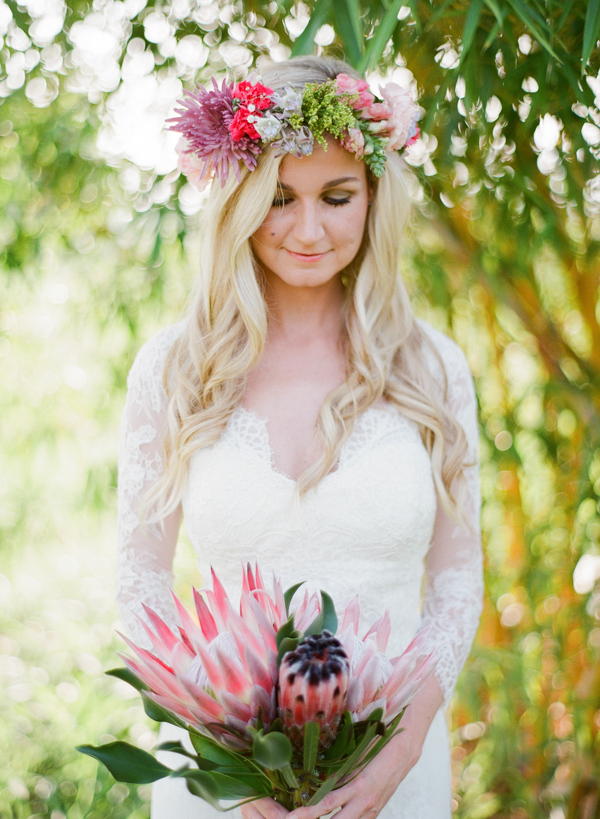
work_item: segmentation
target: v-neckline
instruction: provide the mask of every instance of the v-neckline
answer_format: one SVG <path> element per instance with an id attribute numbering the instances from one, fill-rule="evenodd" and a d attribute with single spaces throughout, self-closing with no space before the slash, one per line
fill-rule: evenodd
<path id="1" fill-rule="evenodd" d="M 268 424 L 268 419 L 258 413 L 239 404 L 235 409 L 231 416 L 238 414 L 251 420 L 260 427 L 267 456 L 264 460 L 268 462 L 270 472 L 294 486 L 297 485 L 298 479 L 293 477 L 279 468 L 276 463 L 275 454 L 269 433 Z M 322 481 L 328 479 L 339 472 L 342 461 L 342 457 L 344 449 L 354 434 L 356 429 L 356 425 L 369 413 L 374 411 L 387 413 L 390 411 L 385 407 L 371 405 L 358 418 L 354 428 L 340 449 L 337 462 L 334 469 L 330 470 L 323 478 Z M 256 451 L 256 447 L 252 447 Z"/>

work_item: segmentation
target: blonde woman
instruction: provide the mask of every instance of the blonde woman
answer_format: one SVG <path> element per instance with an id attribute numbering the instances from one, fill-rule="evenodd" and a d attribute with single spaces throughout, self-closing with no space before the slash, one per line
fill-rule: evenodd
<path id="1" fill-rule="evenodd" d="M 288 811 L 269 798 L 251 803 L 232 814 L 248 819 L 311 819 L 337 811 L 340 819 L 449 819 L 451 812 L 449 744 L 444 713 L 477 628 L 482 598 L 476 407 L 471 375 L 462 352 L 450 339 L 414 317 L 399 271 L 402 231 L 410 210 L 410 175 L 398 152 L 416 136 L 414 103 L 397 85 L 384 87 L 379 101 L 347 65 L 331 59 L 303 58 L 273 65 L 261 77 L 233 90 L 225 84 L 190 96 L 176 127 L 187 140 L 182 163 L 198 184 L 216 175 L 202 217 L 203 239 L 198 288 L 185 320 L 160 332 L 142 347 L 131 370 L 120 444 L 118 597 L 123 623 L 137 642 L 146 641 L 138 619 L 144 602 L 166 619 L 176 621 L 170 594 L 172 557 L 182 516 L 205 578 L 212 563 L 230 593 L 240 581 L 240 561 L 258 559 L 263 568 L 277 572 L 285 586 L 302 579 L 315 589 L 326 589 L 341 607 L 359 592 L 365 624 L 391 610 L 391 656 L 401 653 L 419 629 L 428 625 L 427 652 L 438 647 L 438 665 L 403 718 L 405 730 L 353 781 L 328 795 L 317 807 Z M 188 793 L 182 781 L 162 780 L 153 789 L 153 819 L 216 817 L 214 809 Z M 312 106 L 313 118 L 293 118 Z"/>

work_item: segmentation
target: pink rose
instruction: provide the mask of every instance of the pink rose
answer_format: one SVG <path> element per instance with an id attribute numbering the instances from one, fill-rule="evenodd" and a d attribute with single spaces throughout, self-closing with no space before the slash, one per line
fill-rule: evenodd
<path id="1" fill-rule="evenodd" d="M 390 115 L 391 111 L 387 102 L 374 102 L 368 107 L 361 111 L 362 118 L 374 121 L 379 121 L 387 119 Z"/>
<path id="2" fill-rule="evenodd" d="M 364 148 L 364 136 L 359 128 L 349 128 L 345 136 L 341 140 L 342 146 L 348 151 L 355 154 L 357 159 L 362 156 Z"/>
<path id="3" fill-rule="evenodd" d="M 207 186 L 211 179 L 211 165 L 203 159 L 192 152 L 187 152 L 188 143 L 185 137 L 181 136 L 176 146 L 176 150 L 178 157 L 177 167 L 186 177 L 189 183 L 198 190 L 203 191 Z"/>
<path id="4" fill-rule="evenodd" d="M 380 90 L 381 94 L 392 110 L 388 120 L 389 137 L 390 141 L 386 147 L 388 151 L 402 149 L 406 144 L 408 139 L 414 132 L 412 127 L 418 117 L 418 109 L 408 90 L 402 88 L 394 83 L 389 83 Z"/>
<path id="5" fill-rule="evenodd" d="M 374 103 L 374 97 L 368 90 L 369 87 L 367 82 L 363 80 L 357 80 L 345 74 L 338 74 L 335 79 L 336 86 L 340 94 L 345 93 L 353 96 L 357 94 L 356 99 L 350 101 L 351 106 L 356 110 L 361 110 L 368 107 Z"/>

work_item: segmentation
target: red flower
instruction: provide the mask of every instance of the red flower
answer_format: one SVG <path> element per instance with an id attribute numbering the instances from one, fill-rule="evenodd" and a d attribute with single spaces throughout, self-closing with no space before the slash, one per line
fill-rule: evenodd
<path id="1" fill-rule="evenodd" d="M 270 96 L 274 91 L 260 83 L 253 84 L 248 81 L 242 81 L 233 89 L 233 98 L 240 99 L 241 107 L 246 107 L 250 113 L 257 111 L 264 110 L 272 105 Z"/>
<path id="2" fill-rule="evenodd" d="M 229 128 L 233 141 L 240 141 L 245 135 L 253 139 L 260 139 L 260 135 L 254 127 L 253 122 L 255 115 L 246 107 L 244 106 L 239 108 L 229 126 Z"/>

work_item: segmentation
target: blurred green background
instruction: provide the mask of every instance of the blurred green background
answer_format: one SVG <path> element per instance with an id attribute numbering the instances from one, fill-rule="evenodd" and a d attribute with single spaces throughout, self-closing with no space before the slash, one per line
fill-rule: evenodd
<path id="1" fill-rule="evenodd" d="M 457 817 L 588 819 L 600 817 L 600 424 L 600 307 L 600 179 L 597 175 L 600 139 L 600 0 L 476 0 L 469 2 L 322 0 L 314 2 L 87 0 L 0 1 L 0 442 L 0 682 L 0 818 L 148 817 L 148 788 L 115 784 L 102 767 L 75 752 L 75 744 L 121 738 L 151 749 L 156 736 L 137 699 L 123 683 L 104 676 L 120 649 L 113 593 L 117 432 L 128 369 L 141 343 L 180 315 L 192 283 L 197 252 L 196 229 L 202 200 L 175 171 L 174 138 L 161 129 L 183 87 L 221 72 L 240 79 L 256 61 L 315 51 L 343 56 L 360 69 L 411 86 L 423 109 L 422 137 L 407 156 L 421 184 L 405 265 L 416 311 L 456 339 L 468 355 L 480 399 L 483 508 L 487 594 L 480 632 L 451 709 L 454 801 Z M 192 554 L 183 532 L 177 562 L 178 590 L 184 598 L 196 576 Z"/>

